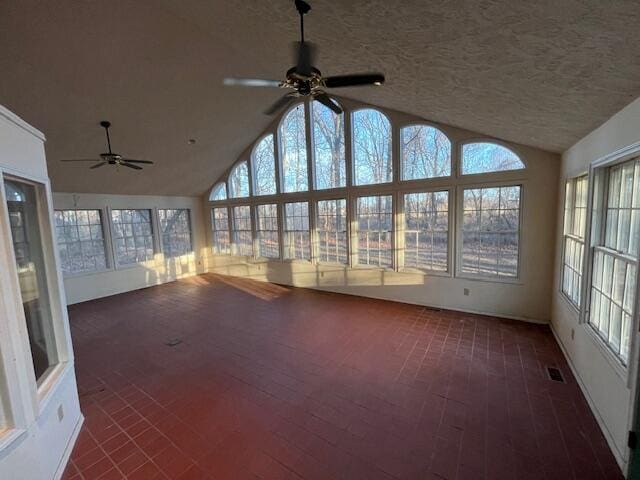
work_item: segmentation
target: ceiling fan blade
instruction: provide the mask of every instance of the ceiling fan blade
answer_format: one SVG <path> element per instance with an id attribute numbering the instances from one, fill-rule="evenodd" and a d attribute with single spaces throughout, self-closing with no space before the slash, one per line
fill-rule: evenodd
<path id="1" fill-rule="evenodd" d="M 61 162 L 99 162 L 102 160 L 100 159 L 62 159 Z"/>
<path id="2" fill-rule="evenodd" d="M 124 162 L 132 163 L 149 164 L 151 165 L 155 163 L 152 161 L 144 160 L 140 160 L 125 158 L 120 159 Z"/>
<path id="3" fill-rule="evenodd" d="M 335 76 L 324 78 L 324 85 L 328 88 L 335 88 L 355 86 L 374 85 L 382 85 L 385 81 L 384 75 L 379 73 L 366 73 L 364 74 L 356 74 Z"/>
<path id="4" fill-rule="evenodd" d="M 338 115 L 344 113 L 340 106 L 335 103 L 326 93 L 323 92 L 318 94 L 314 95 L 314 99 L 318 101 L 329 108 Z"/>
<path id="5" fill-rule="evenodd" d="M 121 162 L 120 165 L 125 166 L 129 168 L 135 169 L 138 170 L 142 170 L 142 167 L 140 167 L 136 165 L 130 164 L 126 162 Z"/>
<path id="6" fill-rule="evenodd" d="M 279 111 L 289 104 L 292 100 L 292 97 L 288 95 L 285 95 L 277 100 L 268 108 L 263 112 L 267 115 L 272 115 Z"/>
<path id="7" fill-rule="evenodd" d="M 278 87 L 282 86 L 282 82 L 277 80 L 261 79 L 235 78 L 224 78 L 223 84 L 229 86 L 236 86 L 259 87 Z"/>
<path id="8" fill-rule="evenodd" d="M 312 68 L 315 54 L 315 48 L 313 44 L 309 42 L 296 42 L 294 45 L 296 68 L 296 72 L 301 75 L 310 76 L 312 72 Z"/>
<path id="9" fill-rule="evenodd" d="M 90 169 L 94 169 L 99 168 L 107 164 L 109 162 L 101 162 L 101 163 L 91 166 Z"/>

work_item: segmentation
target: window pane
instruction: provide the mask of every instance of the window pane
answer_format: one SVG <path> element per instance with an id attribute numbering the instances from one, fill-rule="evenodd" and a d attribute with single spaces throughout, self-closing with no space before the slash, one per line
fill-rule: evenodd
<path id="1" fill-rule="evenodd" d="M 274 151 L 274 144 L 273 135 L 268 135 L 259 142 L 252 152 L 252 158 L 254 190 L 254 195 L 267 195 L 276 194 L 275 160 Z"/>
<path id="2" fill-rule="evenodd" d="M 386 183 L 392 181 L 391 142 L 391 126 L 386 116 L 376 110 L 366 109 L 353 112 L 353 142 L 354 184 L 359 185 Z"/>
<path id="3" fill-rule="evenodd" d="M 591 290 L 591 306 L 589 314 L 589 323 L 613 352 L 618 356 L 624 365 L 628 364 L 631 339 L 631 321 L 635 303 L 638 254 L 638 236 L 640 232 L 640 203 L 637 198 L 640 191 L 640 160 L 635 159 L 609 168 L 604 227 L 604 246 L 596 246 L 593 257 Z"/>
<path id="4" fill-rule="evenodd" d="M 429 126 L 417 125 L 401 128 L 401 163 L 402 180 L 407 180 L 451 176 L 451 144 L 448 138 L 439 130 Z"/>
<path id="5" fill-rule="evenodd" d="M 462 272 L 480 276 L 507 277 L 517 277 L 518 273 L 519 228 L 520 208 L 520 186 L 465 189 L 463 195 L 462 262 Z"/>
<path id="6" fill-rule="evenodd" d="M 310 260 L 311 256 L 310 247 L 309 222 L 308 202 L 285 203 L 284 244 L 284 255 L 286 259 L 297 259 Z"/>
<path id="7" fill-rule="evenodd" d="M 35 376 L 38 382 L 42 379 L 48 368 L 58 363 L 46 275 L 43 249 L 39 221 L 36 186 L 5 179 L 5 188 L 7 192 L 7 204 L 10 220 L 12 237 L 21 295 Z"/>
<path id="8" fill-rule="evenodd" d="M 392 239 L 393 235 L 392 206 L 392 195 L 378 196 L 361 197 L 357 199 L 358 243 L 358 264 L 363 265 L 374 265 L 388 268 L 392 267 Z"/>
<path id="9" fill-rule="evenodd" d="M 404 266 L 429 270 L 448 271 L 448 191 L 435 192 L 404 194 L 405 243 L 404 256 Z"/>
<path id="10" fill-rule="evenodd" d="M 232 208 L 233 222 L 233 251 L 235 255 L 244 256 L 253 256 L 253 250 L 252 233 L 250 207 L 248 206 L 237 206 Z"/>
<path id="11" fill-rule="evenodd" d="M 247 162 L 242 162 L 234 168 L 229 176 L 229 194 L 230 198 L 243 198 L 249 196 L 249 183 Z"/>
<path id="12" fill-rule="evenodd" d="M 634 196 L 638 194 L 640 181 L 639 175 L 640 171 L 638 167 L 640 160 L 633 160 L 611 168 L 609 172 L 609 179 L 605 231 L 605 246 L 617 251 L 636 257 L 638 256 L 638 240 L 640 229 L 640 206 Z"/>
<path id="13" fill-rule="evenodd" d="M 344 187 L 346 183 L 344 128 L 344 114 L 337 114 L 327 107 L 316 101 L 312 101 L 312 107 L 314 159 L 315 189 L 324 189 Z"/>
<path id="14" fill-rule="evenodd" d="M 319 201 L 317 204 L 317 222 L 316 229 L 318 236 L 318 249 L 319 261 L 345 264 L 348 263 L 347 252 L 347 233 L 346 202 L 345 198 L 333 200 Z"/>
<path id="15" fill-rule="evenodd" d="M 188 209 L 160 209 L 158 212 L 162 235 L 163 252 L 166 257 L 172 257 L 181 256 L 192 252 L 190 217 Z"/>
<path id="16" fill-rule="evenodd" d="M 116 259 L 118 265 L 128 265 L 152 260 L 154 255 L 153 236 L 150 210 L 112 210 L 112 221 L 114 228 L 113 236 L 115 241 Z"/>
<path id="17" fill-rule="evenodd" d="M 215 254 L 230 254 L 229 222 L 227 207 L 212 208 L 213 243 L 213 249 Z"/>
<path id="18" fill-rule="evenodd" d="M 106 269 L 105 246 L 101 218 L 101 212 L 97 210 L 55 210 L 54 215 L 55 219 L 57 243 L 60 255 L 62 269 L 64 274 L 72 274 L 102 270 Z"/>
<path id="19" fill-rule="evenodd" d="M 525 165 L 515 153 L 508 149 L 500 145 L 486 142 L 472 143 L 463 145 L 462 152 L 462 174 L 474 174 L 524 169 Z"/>
<path id="20" fill-rule="evenodd" d="M 226 200 L 227 198 L 226 191 L 226 187 L 225 183 L 218 183 L 212 190 L 209 199 L 211 201 L 215 201 Z"/>
<path id="21" fill-rule="evenodd" d="M 562 272 L 562 291 L 576 306 L 580 306 L 582 275 L 582 264 L 584 256 L 584 241 L 586 221 L 588 179 L 587 175 L 567 180 L 565 188 L 564 230 L 563 235 L 564 246 Z"/>
<path id="22" fill-rule="evenodd" d="M 279 258 L 279 238 L 278 225 L 277 204 L 257 205 L 257 220 L 258 252 L 258 256 L 270 258 Z"/>
<path id="23" fill-rule="evenodd" d="M 308 191 L 307 161 L 306 138 L 304 104 L 301 103 L 288 112 L 283 119 L 279 130 L 281 149 L 282 175 L 282 190 L 286 192 Z"/>

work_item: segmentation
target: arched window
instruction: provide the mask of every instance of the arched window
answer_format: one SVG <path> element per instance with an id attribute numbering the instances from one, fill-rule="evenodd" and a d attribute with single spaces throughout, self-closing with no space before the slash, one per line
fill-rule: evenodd
<path id="1" fill-rule="evenodd" d="M 218 201 L 225 200 L 227 199 L 226 188 L 225 184 L 223 182 L 219 182 L 221 183 L 216 184 L 211 191 L 209 199 L 211 201 Z"/>
<path id="2" fill-rule="evenodd" d="M 314 179 L 316 189 L 326 189 L 342 187 L 346 186 L 345 149 L 344 132 L 344 114 L 337 114 L 323 104 L 313 100 L 311 105 L 313 137 Z"/>
<path id="3" fill-rule="evenodd" d="M 254 188 L 254 195 L 269 195 L 276 194 L 275 160 L 274 151 L 274 142 L 273 135 L 268 135 L 261 140 L 256 146 L 253 151 L 251 157 Z"/>
<path id="4" fill-rule="evenodd" d="M 391 128 L 390 123 L 386 116 L 376 110 L 370 109 L 364 109 L 353 112 L 353 150 L 354 172 L 354 184 L 361 185 L 387 183 L 392 181 L 391 140 Z"/>
<path id="5" fill-rule="evenodd" d="M 451 142 L 441 131 L 433 127 L 422 125 L 411 125 L 401 129 L 401 168 L 402 180 L 410 180 L 451 176 Z"/>
<path id="6" fill-rule="evenodd" d="M 462 174 L 476 174 L 524 169 L 525 166 L 521 159 L 512 151 L 498 144 L 487 142 L 479 142 L 462 145 Z"/>
<path id="7" fill-rule="evenodd" d="M 249 183 L 247 162 L 245 161 L 240 163 L 232 170 L 228 180 L 229 186 L 229 194 L 230 198 L 240 198 L 249 196 Z"/>
<path id="8" fill-rule="evenodd" d="M 300 103 L 285 115 L 280 126 L 279 133 L 281 149 L 282 187 L 282 192 L 296 192 L 308 190 L 307 157 L 304 103 Z"/>

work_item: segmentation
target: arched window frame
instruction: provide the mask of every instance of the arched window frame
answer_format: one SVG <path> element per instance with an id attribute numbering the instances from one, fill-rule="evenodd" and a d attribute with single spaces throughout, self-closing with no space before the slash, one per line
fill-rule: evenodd
<path id="1" fill-rule="evenodd" d="M 278 159 L 279 157 L 278 147 L 276 143 L 279 141 L 279 136 L 274 133 L 276 132 L 267 132 L 258 139 L 254 144 L 251 150 L 249 163 L 250 175 L 250 196 L 265 197 L 279 194 L 281 191 L 280 187 L 281 183 L 279 175 L 280 168 Z M 271 136 L 273 144 L 273 161 L 275 189 L 275 193 L 257 194 L 257 179 L 255 159 L 255 153 L 261 143 Z"/>
<path id="2" fill-rule="evenodd" d="M 310 128 L 309 100 L 296 102 L 289 106 L 281 116 L 275 128 L 275 132 L 274 141 L 277 141 L 276 152 L 276 164 L 277 172 L 276 172 L 280 187 L 279 192 L 286 195 L 297 194 L 307 194 L 314 189 L 314 184 L 312 174 L 313 163 L 311 159 Z M 291 113 L 301 105 L 303 109 L 305 142 L 306 162 L 306 173 L 307 181 L 306 190 L 290 191 L 286 191 L 286 184 L 285 180 L 282 130 L 284 122 Z"/>
<path id="3" fill-rule="evenodd" d="M 226 179 L 227 189 L 227 199 L 247 199 L 253 197 L 252 180 L 252 175 L 249 161 L 243 158 L 235 163 L 229 171 Z M 231 184 L 231 178 L 235 171 L 243 165 L 244 163 L 246 166 L 248 181 L 248 194 L 245 196 L 235 196 Z"/>
<path id="4" fill-rule="evenodd" d="M 349 146 L 347 138 L 353 138 L 347 132 L 351 129 L 350 112 L 346 110 L 342 104 L 337 100 L 333 99 L 343 110 L 342 115 L 343 122 L 342 129 L 343 157 L 344 165 L 344 184 L 337 186 L 325 188 L 318 188 L 318 182 L 316 164 L 316 143 L 313 112 L 315 102 L 328 110 L 328 108 L 315 100 L 311 100 L 307 104 L 308 127 L 309 135 L 308 143 L 310 150 L 307 154 L 311 157 L 309 159 L 310 175 L 311 179 L 310 188 L 317 191 L 329 191 L 348 188 L 351 184 L 351 180 L 353 176 L 350 171 L 350 159 L 353 155 L 349 151 Z"/>
<path id="5" fill-rule="evenodd" d="M 209 202 L 223 202 L 228 200 L 229 198 L 227 191 L 227 181 L 220 181 L 215 184 L 210 191 L 209 198 Z M 216 199 L 215 197 L 217 193 L 222 188 L 224 192 L 224 198 L 220 199 Z"/>
<path id="6" fill-rule="evenodd" d="M 390 118 L 382 109 L 371 106 L 363 106 L 349 111 L 349 137 L 350 141 L 349 146 L 350 154 L 349 156 L 351 161 L 349 166 L 351 181 L 347 186 L 354 187 L 369 187 L 373 188 L 377 186 L 390 185 L 397 181 L 398 161 L 396 152 L 398 143 L 397 141 L 398 135 L 396 135 L 394 125 Z M 389 140 L 390 144 L 389 149 L 390 153 L 391 173 L 391 177 L 388 181 L 376 183 L 357 184 L 355 152 L 356 148 L 355 143 L 355 117 L 358 112 L 366 111 L 368 110 L 374 111 L 382 115 L 389 125 Z"/>
<path id="7" fill-rule="evenodd" d="M 454 177 L 456 172 L 455 163 L 456 156 L 455 151 L 455 143 L 439 125 L 428 122 L 411 122 L 398 125 L 397 132 L 397 148 L 392 147 L 392 151 L 398 158 L 393 160 L 397 165 L 398 181 L 403 183 L 408 182 L 418 182 L 444 180 L 451 182 L 450 178 Z M 449 175 L 408 179 L 404 179 L 403 162 L 403 130 L 412 127 L 424 127 L 436 130 L 446 138 L 449 143 Z"/>
<path id="8" fill-rule="evenodd" d="M 254 196 L 253 169 L 249 162 L 249 169 L 251 194 L 249 198 L 230 198 L 225 202 L 209 202 L 217 206 L 221 204 L 229 206 L 250 204 L 253 212 L 256 205 L 263 203 L 278 203 L 280 239 L 283 243 L 284 205 L 291 202 L 308 201 L 309 205 L 312 251 L 312 263 L 317 265 L 328 264 L 319 260 L 318 255 L 316 224 L 317 218 L 317 202 L 323 200 L 346 199 L 348 228 L 347 237 L 348 263 L 343 267 L 351 269 L 374 269 L 390 271 L 421 273 L 425 275 L 475 279 L 495 283 L 519 283 L 521 278 L 521 254 L 519 250 L 518 275 L 514 278 L 498 278 L 461 273 L 460 220 L 462 216 L 462 205 L 459 201 L 465 188 L 517 185 L 521 187 L 521 216 L 519 238 L 520 249 L 526 248 L 523 241 L 522 220 L 528 172 L 524 158 L 517 147 L 495 139 L 486 137 L 463 137 L 452 127 L 422 120 L 403 121 L 403 117 L 366 105 L 340 104 L 344 111 L 346 187 L 316 190 L 315 169 L 311 99 L 305 99 L 290 106 L 259 138 L 253 145 L 257 145 L 265 136 L 273 133 L 276 153 L 276 178 L 279 186 L 277 195 Z M 404 266 L 404 194 L 409 193 L 445 191 L 449 194 L 448 237 L 448 263 L 446 272 Z M 386 118 L 390 125 L 391 158 L 392 180 L 388 183 L 356 185 L 354 175 L 353 117 L 356 112 L 369 109 L 377 111 Z M 358 256 L 356 205 L 358 197 L 389 194 L 393 195 L 393 206 L 392 267 L 386 268 L 359 265 Z M 401 180 L 401 132 L 403 128 L 416 125 L 433 128 L 442 133 L 451 143 L 451 176 Z M 286 115 L 300 104 L 304 104 L 307 156 L 308 190 L 299 192 L 282 192 L 282 164 L 280 128 Z M 493 143 L 512 151 L 525 165 L 524 169 L 462 175 L 461 171 L 462 151 L 463 146 L 470 143 Z M 278 262 L 298 262 L 302 261 L 281 258 Z"/>
<path id="9" fill-rule="evenodd" d="M 527 170 L 528 166 L 524 156 L 520 153 L 518 148 L 503 141 L 491 138 L 483 137 L 478 137 L 474 138 L 469 138 L 459 142 L 456 150 L 457 156 L 456 172 L 458 177 L 467 177 L 471 178 L 480 177 L 485 175 L 489 175 L 493 176 L 509 174 L 516 172 L 520 173 Z M 463 173 L 463 159 L 464 146 L 473 144 L 493 144 L 501 147 L 513 153 L 522 163 L 524 167 L 515 169 L 490 171 L 486 172 L 468 173 Z"/>

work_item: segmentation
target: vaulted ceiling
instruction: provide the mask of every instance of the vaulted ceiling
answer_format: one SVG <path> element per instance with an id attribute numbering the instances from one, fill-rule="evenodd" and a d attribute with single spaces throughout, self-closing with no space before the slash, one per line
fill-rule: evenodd
<path id="1" fill-rule="evenodd" d="M 280 91 L 222 87 L 224 76 L 251 76 L 280 79 L 292 63 L 290 49 L 299 32 L 292 0 L 180 0 L 57 1 L 7 0 L 0 3 L 0 102 L 46 134 L 48 162 L 54 191 L 187 195 L 202 194 L 271 121 L 260 112 L 280 95 Z M 640 19 L 640 3 L 635 0 L 608 2 L 597 0 L 530 1 L 516 0 L 310 0 L 313 10 L 306 20 L 306 36 L 320 48 L 317 65 L 326 75 L 373 70 L 384 71 L 388 82 L 383 88 L 343 89 L 341 95 L 515 142 L 561 152 L 640 95 L 640 51 L 637 47 L 637 26 Z M 111 120 L 114 149 L 131 157 L 153 159 L 157 164 L 141 172 L 119 168 L 88 170 L 84 165 L 59 163 L 59 159 L 92 156 L 104 150 L 104 139 L 98 121 Z"/>

